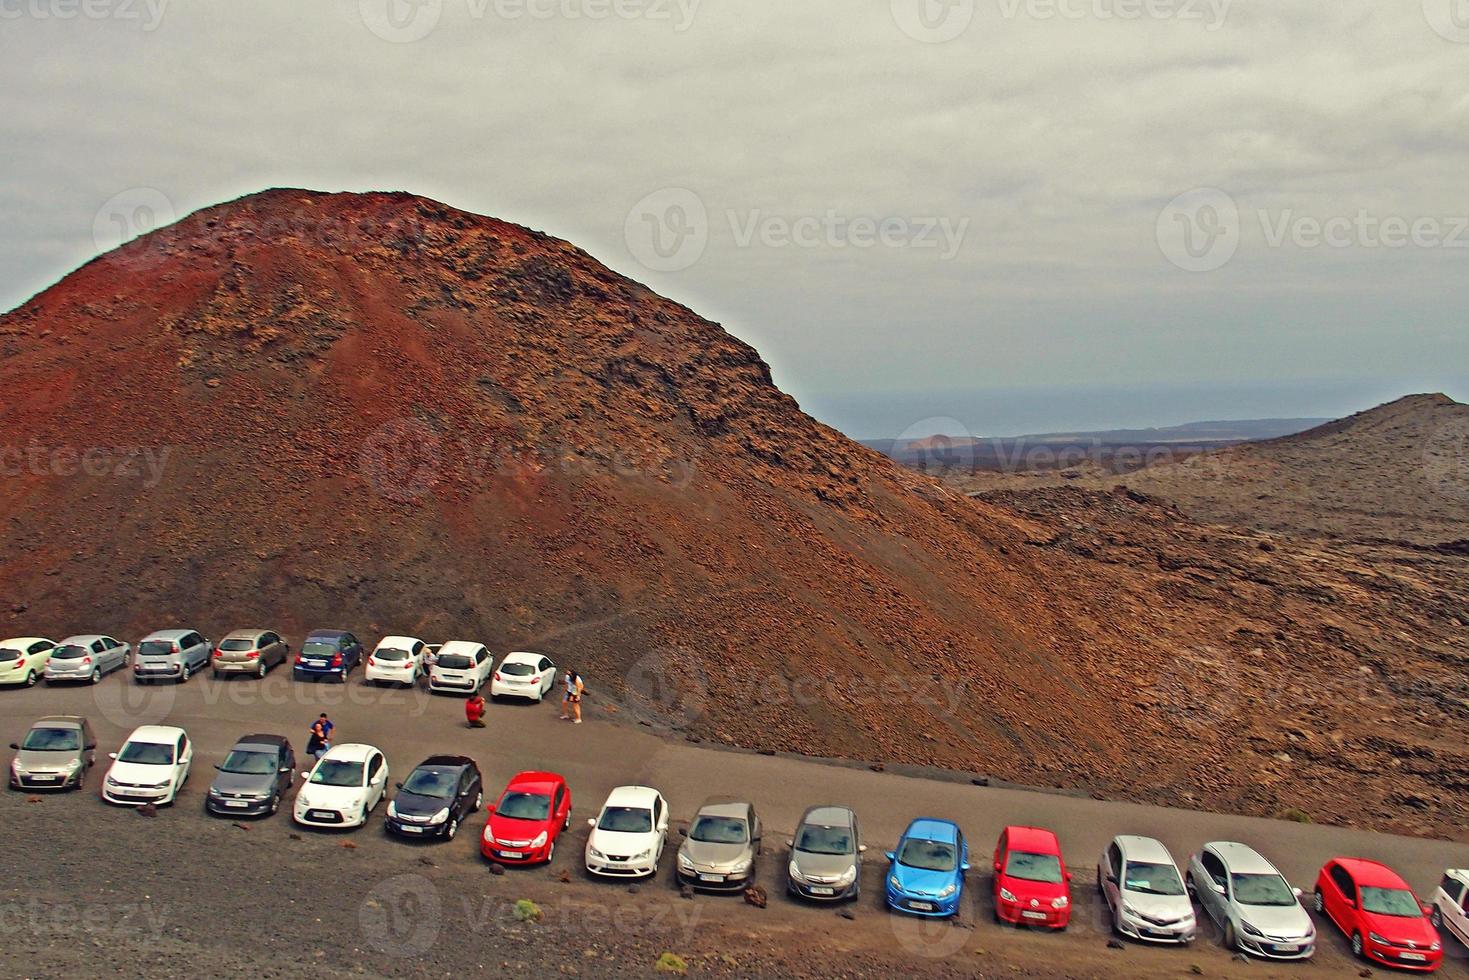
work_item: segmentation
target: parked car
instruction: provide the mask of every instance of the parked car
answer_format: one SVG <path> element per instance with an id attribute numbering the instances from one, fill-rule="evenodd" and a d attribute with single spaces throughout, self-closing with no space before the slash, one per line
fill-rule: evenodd
<path id="1" fill-rule="evenodd" d="M 211 643 L 199 631 L 186 629 L 169 629 L 150 634 L 139 643 L 133 661 L 133 674 L 135 682 L 142 683 L 160 679 L 169 679 L 183 684 L 194 674 L 208 666 L 212 649 Z"/>
<path id="2" fill-rule="evenodd" d="M 347 743 L 331 747 L 302 778 L 307 782 L 297 794 L 293 810 L 293 820 L 304 825 L 318 827 L 354 828 L 365 825 L 371 812 L 385 798 L 390 769 L 382 752 L 371 745 Z"/>
<path id="3" fill-rule="evenodd" d="M 787 892 L 801 897 L 826 901 L 856 899 L 860 896 L 862 855 L 867 850 L 861 841 L 856 813 L 846 806 L 820 805 L 808 808 L 796 828 L 794 835 L 786 844 L 790 851 L 787 875 Z"/>
<path id="4" fill-rule="evenodd" d="M 102 797 L 108 802 L 121 805 L 172 804 L 189 776 L 193 752 L 192 745 L 185 731 L 179 727 L 147 725 L 135 729 L 118 752 L 108 754 L 113 761 L 103 782 Z"/>
<path id="5" fill-rule="evenodd" d="M 1070 873 L 1066 870 L 1059 843 L 1054 833 L 1042 828 L 1011 826 L 1003 830 L 997 842 L 993 861 L 994 877 L 995 914 L 998 921 L 1017 925 L 1038 926 L 1059 930 L 1069 926 L 1071 911 Z"/>
<path id="6" fill-rule="evenodd" d="M 622 786 L 610 793 L 598 817 L 587 821 L 591 829 L 585 849 L 585 867 L 594 875 L 614 877 L 647 877 L 656 874 L 658 863 L 666 843 L 668 814 L 666 801 L 657 790 L 640 786 Z"/>
<path id="7" fill-rule="evenodd" d="M 84 785 L 88 772 L 95 763 L 96 739 L 86 719 L 79 716 L 49 716 L 37 719 L 19 743 L 10 743 L 16 754 L 10 765 L 9 787 L 18 790 L 56 789 L 79 789 Z"/>
<path id="8" fill-rule="evenodd" d="M 397 793 L 387 807 L 385 826 L 388 831 L 405 837 L 454 839 L 463 822 L 483 807 L 484 799 L 482 775 L 478 766 L 470 757 L 453 755 L 435 755 L 426 759 L 413 770 L 405 781 L 396 784 Z"/>
<path id="9" fill-rule="evenodd" d="M 44 678 L 48 685 L 61 682 L 75 682 L 98 683 L 105 675 L 127 666 L 131 653 L 131 646 L 110 636 L 90 634 L 68 637 L 55 646 L 46 665 Z"/>
<path id="10" fill-rule="evenodd" d="M 489 817 L 481 842 L 481 852 L 485 858 L 504 864 L 534 864 L 551 862 L 554 856 L 557 839 L 570 826 L 572 806 L 571 792 L 564 778 L 557 773 L 529 771 L 519 773 L 511 779 L 499 799 L 489 809 Z"/>
<path id="11" fill-rule="evenodd" d="M 55 645 L 53 641 L 37 637 L 19 637 L 0 641 L 0 685 L 8 686 L 21 685 L 32 688 L 43 675 Z"/>
<path id="12" fill-rule="evenodd" d="M 1112 927 L 1119 934 L 1146 942 L 1188 944 L 1194 940 L 1197 926 L 1193 907 L 1176 864 L 1165 845 L 1153 838 L 1123 835 L 1115 838 L 1104 851 L 1098 865 L 1099 886 L 1112 918 Z"/>
<path id="13" fill-rule="evenodd" d="M 1423 904 L 1398 874 L 1384 864 L 1360 858 L 1336 858 L 1326 863 L 1319 873 L 1313 896 L 1315 910 L 1337 925 L 1349 939 L 1353 953 L 1358 957 L 1396 968 L 1426 972 L 1437 970 L 1443 959 L 1440 937 L 1428 917 L 1433 908 Z"/>
<path id="14" fill-rule="evenodd" d="M 282 736 L 267 734 L 254 734 L 241 737 L 221 764 L 214 766 L 218 771 L 208 791 L 205 804 L 208 811 L 220 815 L 274 815 L 293 786 L 296 761 L 296 756 L 289 740 Z"/>
<path id="15" fill-rule="evenodd" d="M 264 678 L 268 671 L 287 662 L 289 655 L 289 646 L 279 633 L 265 629 L 248 629 L 233 631 L 225 637 L 214 651 L 212 662 L 213 676 L 217 678 L 225 674 L 252 674 L 258 678 Z"/>
<path id="16" fill-rule="evenodd" d="M 540 702 L 555 684 L 556 667 L 548 657 L 539 654 L 526 652 L 513 652 L 507 654 L 493 674 L 491 684 L 491 697 L 518 697 Z"/>
<path id="17" fill-rule="evenodd" d="M 1431 922 L 1437 929 L 1448 932 L 1465 945 L 1469 945 L 1469 870 L 1459 869 L 1447 869 L 1432 899 Z"/>
<path id="18" fill-rule="evenodd" d="M 675 865 L 677 881 L 700 889 L 719 891 L 743 891 L 754 878 L 761 848 L 762 827 L 754 806 L 748 802 L 727 798 L 716 797 L 706 801 L 696 814 L 689 827 L 679 832 L 685 839 L 678 852 Z"/>
<path id="19" fill-rule="evenodd" d="M 406 687 L 413 687 L 426 670 L 425 661 L 429 646 L 420 639 L 402 636 L 389 636 L 382 639 L 368 658 L 364 678 L 367 683 L 378 684 L 396 684 Z"/>
<path id="20" fill-rule="evenodd" d="M 467 641 L 452 641 L 444 644 L 439 650 L 429 671 L 430 689 L 434 691 L 448 691 L 468 694 L 481 689 L 493 671 L 493 661 L 484 644 Z"/>
<path id="21" fill-rule="evenodd" d="M 948 917 L 956 914 L 962 898 L 964 875 L 969 869 L 967 845 L 959 826 L 951 821 L 931 818 L 917 818 L 907 827 L 894 850 L 886 853 L 889 866 L 886 887 L 886 901 L 888 908 L 912 914 L 933 917 Z"/>
<path id="22" fill-rule="evenodd" d="M 1233 842 L 1214 842 L 1207 844 L 1189 860 L 1186 875 L 1186 888 L 1222 930 L 1224 947 L 1271 959 L 1300 960 L 1313 956 L 1316 936 L 1310 917 L 1300 903 L 1301 889 L 1293 889 L 1271 863 L 1247 845 Z"/>
<path id="23" fill-rule="evenodd" d="M 363 646 L 354 634 L 343 630 L 327 629 L 314 631 L 306 637 L 294 661 L 292 678 L 299 680 L 329 677 L 345 684 L 349 673 L 362 663 Z"/>

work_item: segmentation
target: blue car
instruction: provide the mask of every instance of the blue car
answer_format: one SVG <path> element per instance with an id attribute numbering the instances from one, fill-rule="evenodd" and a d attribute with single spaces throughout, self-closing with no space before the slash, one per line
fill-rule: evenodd
<path id="1" fill-rule="evenodd" d="M 363 647 L 359 640 L 349 632 L 341 630 L 318 630 L 312 632 L 303 642 L 293 666 L 293 677 L 298 680 L 315 679 L 325 677 L 345 683 L 349 672 L 361 664 Z"/>
<path id="2" fill-rule="evenodd" d="M 886 901 L 890 909 L 916 915 L 940 918 L 954 916 L 958 911 L 964 887 L 964 873 L 969 869 L 967 847 L 961 829 L 951 821 L 919 817 L 905 831 L 895 850 L 885 854 L 890 864 L 886 885 Z"/>

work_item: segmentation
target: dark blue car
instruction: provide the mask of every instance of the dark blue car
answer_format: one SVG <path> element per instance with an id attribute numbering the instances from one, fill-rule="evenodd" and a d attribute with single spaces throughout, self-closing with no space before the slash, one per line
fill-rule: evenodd
<path id="1" fill-rule="evenodd" d="M 362 659 L 362 645 L 355 635 L 343 630 L 316 630 L 306 637 L 294 661 L 293 677 L 300 680 L 328 677 L 345 684 L 349 672 L 358 667 Z"/>
<path id="2" fill-rule="evenodd" d="M 969 869 L 967 845 L 958 826 L 951 821 L 920 817 L 910 824 L 894 850 L 886 855 L 890 865 L 886 886 L 886 900 L 889 908 L 911 914 L 933 917 L 950 917 L 958 912 L 964 885 L 964 873 Z"/>

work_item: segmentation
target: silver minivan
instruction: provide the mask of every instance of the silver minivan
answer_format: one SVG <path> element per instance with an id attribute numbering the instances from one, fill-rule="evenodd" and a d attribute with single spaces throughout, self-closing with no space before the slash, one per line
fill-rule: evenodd
<path id="1" fill-rule="evenodd" d="M 196 630 L 173 629 L 154 632 L 140 641 L 133 662 L 133 676 L 137 683 L 167 679 L 182 684 L 193 674 L 209 666 L 212 646 L 209 640 Z"/>

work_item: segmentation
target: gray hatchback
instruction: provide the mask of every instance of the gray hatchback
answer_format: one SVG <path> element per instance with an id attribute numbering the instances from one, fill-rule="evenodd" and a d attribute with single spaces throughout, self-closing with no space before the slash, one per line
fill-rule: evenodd
<path id="1" fill-rule="evenodd" d="M 232 632 L 225 637 L 214 651 L 212 661 L 213 676 L 217 678 L 224 674 L 238 673 L 264 678 L 270 669 L 286 663 L 289 655 L 289 646 L 279 633 L 265 629 L 247 629 Z"/>
<path id="2" fill-rule="evenodd" d="M 178 683 L 185 683 L 190 676 L 207 667 L 210 660 L 210 643 L 197 630 L 172 629 L 158 631 L 147 636 L 139 643 L 133 662 L 133 675 L 136 682 L 143 683 L 158 679 L 172 680 Z"/>
<path id="3" fill-rule="evenodd" d="M 829 901 L 859 898 L 862 857 L 867 848 L 861 843 L 856 813 L 848 807 L 836 805 L 821 805 L 808 808 L 792 839 L 786 842 L 790 852 L 787 889 L 791 894 L 810 899 Z"/>
<path id="4" fill-rule="evenodd" d="M 754 879 L 762 832 L 760 822 L 751 803 L 725 798 L 712 798 L 701 807 L 689 828 L 680 832 L 686 839 L 679 850 L 676 861 L 677 881 L 701 889 L 730 891 L 743 889 Z"/>
<path id="5" fill-rule="evenodd" d="M 36 720 L 20 743 L 10 743 L 17 753 L 11 764 L 9 784 L 12 789 L 26 790 L 47 789 L 79 789 L 84 785 L 87 773 L 95 763 L 96 740 L 86 719 L 79 716 L 49 716 Z"/>
<path id="6" fill-rule="evenodd" d="M 222 764 L 216 766 L 218 772 L 207 793 L 205 805 L 209 812 L 220 815 L 270 815 L 277 812 L 281 802 L 293 784 L 296 759 L 290 741 L 282 736 L 265 734 L 243 736 L 233 747 Z"/>

